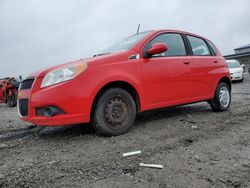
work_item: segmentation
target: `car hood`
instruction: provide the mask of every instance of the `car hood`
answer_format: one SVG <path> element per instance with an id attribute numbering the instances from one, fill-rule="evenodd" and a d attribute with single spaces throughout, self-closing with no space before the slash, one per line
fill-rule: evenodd
<path id="1" fill-rule="evenodd" d="M 109 54 L 103 55 L 88 59 L 88 63 L 92 66 L 97 66 L 107 64 L 121 62 L 127 61 L 130 55 L 139 53 L 135 50 L 132 49 L 127 51 L 122 51 Z"/>
<path id="2" fill-rule="evenodd" d="M 236 68 L 229 68 L 229 72 L 232 73 L 241 72 L 242 71 L 242 67 L 238 67 Z"/>
<path id="3" fill-rule="evenodd" d="M 129 55 L 134 53 L 138 52 L 132 49 L 132 50 L 120 52 L 109 54 L 93 57 L 82 59 L 66 63 L 54 66 L 44 69 L 39 70 L 29 74 L 27 78 L 36 78 L 43 77 L 49 72 L 58 68 L 64 67 L 65 66 L 77 64 L 82 63 L 87 63 L 89 68 L 95 66 L 97 66 L 110 63 L 115 63 L 115 62 L 128 60 Z"/>

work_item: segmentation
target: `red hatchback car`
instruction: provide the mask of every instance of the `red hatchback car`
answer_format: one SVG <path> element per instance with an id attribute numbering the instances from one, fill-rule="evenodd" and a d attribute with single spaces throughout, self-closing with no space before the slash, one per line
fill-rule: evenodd
<path id="1" fill-rule="evenodd" d="M 210 40 L 194 34 L 186 32 L 174 30 L 154 30 L 140 33 L 127 38 L 91 58 L 83 59 L 54 67 L 29 75 L 22 83 L 19 89 L 18 100 L 18 109 L 21 119 L 42 126 L 52 126 L 85 123 L 91 122 L 94 128 L 100 133 L 104 135 L 111 136 L 122 134 L 128 131 L 133 124 L 137 113 L 154 109 L 192 103 L 202 101 L 208 101 L 214 111 L 225 111 L 229 108 L 231 101 L 231 83 L 229 71 L 223 57 L 218 49 Z"/>

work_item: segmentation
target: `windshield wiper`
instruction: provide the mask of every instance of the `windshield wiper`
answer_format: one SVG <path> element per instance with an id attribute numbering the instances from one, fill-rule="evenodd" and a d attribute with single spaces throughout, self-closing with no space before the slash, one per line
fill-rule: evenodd
<path id="1" fill-rule="evenodd" d="M 93 57 L 95 57 L 104 55 L 111 54 L 109 52 L 107 53 L 102 53 L 93 55 Z"/>

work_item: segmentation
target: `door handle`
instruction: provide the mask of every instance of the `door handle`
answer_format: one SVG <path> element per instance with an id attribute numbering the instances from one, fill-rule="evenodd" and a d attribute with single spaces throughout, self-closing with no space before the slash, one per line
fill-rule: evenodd
<path id="1" fill-rule="evenodd" d="M 218 61 L 214 61 L 214 63 L 218 63 Z"/>
<path id="2" fill-rule="evenodd" d="M 184 61 L 186 62 L 182 62 L 186 65 L 190 64 L 190 62 L 188 61 Z"/>

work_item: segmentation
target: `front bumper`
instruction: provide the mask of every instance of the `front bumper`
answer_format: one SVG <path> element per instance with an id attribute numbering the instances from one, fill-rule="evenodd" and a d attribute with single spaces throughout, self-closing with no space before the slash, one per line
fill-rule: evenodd
<path id="1" fill-rule="evenodd" d="M 71 82 L 66 82 L 49 87 L 45 88 L 40 88 L 40 86 L 42 79 L 38 77 L 34 82 L 30 88 L 25 87 L 23 90 L 21 85 L 18 95 L 18 110 L 20 118 L 24 121 L 32 122 L 34 124 L 42 126 L 51 126 L 66 125 L 84 123 L 88 123 L 90 120 L 90 110 L 91 106 L 87 99 L 88 98 L 84 96 L 84 92 L 76 91 L 80 88 L 78 83 L 72 83 L 73 79 Z M 50 106 L 58 107 L 64 113 L 55 115 L 51 117 L 47 117 L 42 115 L 38 113 L 38 109 L 43 108 L 49 107 Z M 80 93 L 79 95 L 76 93 Z"/>
<path id="2" fill-rule="evenodd" d="M 82 123 L 86 123 L 90 121 L 89 120 L 88 117 L 85 117 L 81 114 L 77 115 L 73 115 L 66 114 L 62 115 L 58 115 L 53 117 L 44 117 L 40 116 L 30 117 L 21 117 L 22 120 L 25 121 L 31 122 L 36 125 L 43 126 L 63 126 Z"/>

